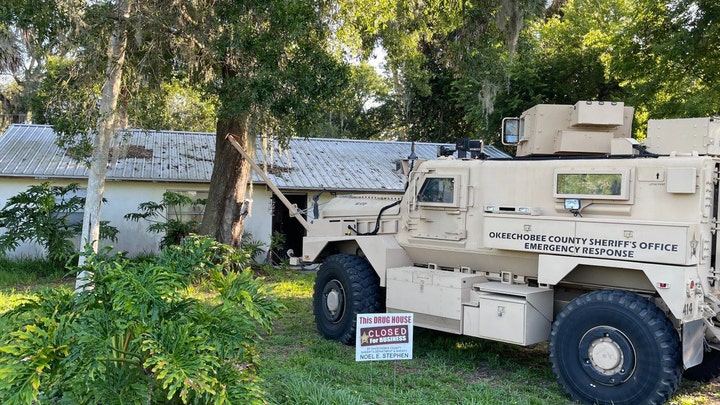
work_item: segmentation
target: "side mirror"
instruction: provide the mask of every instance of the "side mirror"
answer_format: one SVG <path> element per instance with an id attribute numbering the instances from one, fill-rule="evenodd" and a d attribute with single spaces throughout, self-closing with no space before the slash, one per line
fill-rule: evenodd
<path id="1" fill-rule="evenodd" d="M 515 117 L 507 117 L 502 120 L 502 131 L 501 136 L 503 145 L 517 145 L 519 141 L 520 137 L 520 119 Z"/>

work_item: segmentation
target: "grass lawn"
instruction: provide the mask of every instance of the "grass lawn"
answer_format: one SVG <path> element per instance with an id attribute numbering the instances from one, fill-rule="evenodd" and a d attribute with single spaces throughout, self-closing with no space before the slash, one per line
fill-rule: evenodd
<path id="1" fill-rule="evenodd" d="M 65 277 L 64 270 L 52 268 L 46 260 L 26 258 L 10 260 L 4 257 L 0 256 L 0 290 L 5 290 L 14 288 L 25 289 L 35 286 L 40 286 L 49 284 L 59 282 Z M 3 307 L 0 307 L 1 312 Z"/>
<path id="2" fill-rule="evenodd" d="M 312 311 L 313 272 L 275 271 L 266 278 L 287 309 L 275 322 L 272 334 L 264 336 L 259 346 L 260 372 L 269 403 L 278 404 L 553 404 L 570 404 L 557 384 L 551 371 L 546 345 L 539 345 L 528 348 L 415 328 L 413 360 L 389 362 L 355 362 L 354 348 L 323 339 L 316 331 Z M 0 313 L 7 311 L 39 286 L 55 286 L 64 282 L 57 276 L 25 279 L 19 275 L 4 275 L 0 268 Z M 670 404 L 720 404 L 720 380 L 709 384 L 703 384 L 684 381 Z M 65 279 L 64 283 L 72 287 L 73 279 Z M 202 291 L 195 291 L 192 295 L 202 295 Z"/>
<path id="3" fill-rule="evenodd" d="M 50 268 L 47 262 L 43 260 L 30 259 L 10 260 L 0 256 L 0 313 L 3 313 L 15 306 L 23 299 L 31 295 L 33 290 L 41 287 L 64 284 L 70 285 L 74 283 L 74 279 L 66 278 L 64 273 L 55 269 Z"/>
<path id="4" fill-rule="evenodd" d="M 323 339 L 316 330 L 312 313 L 312 297 L 313 273 L 293 271 L 274 275 L 268 278 L 275 286 L 275 293 L 282 298 L 288 310 L 275 323 L 273 331 L 260 345 L 261 373 L 270 402 L 278 404 L 550 404 L 571 404 L 556 382 L 550 366 L 546 345 L 540 344 L 529 348 L 415 328 L 413 360 L 386 362 L 355 362 L 355 348 Z M 685 380 L 669 404 L 720 404 L 720 381 L 716 380 L 708 385 Z"/>

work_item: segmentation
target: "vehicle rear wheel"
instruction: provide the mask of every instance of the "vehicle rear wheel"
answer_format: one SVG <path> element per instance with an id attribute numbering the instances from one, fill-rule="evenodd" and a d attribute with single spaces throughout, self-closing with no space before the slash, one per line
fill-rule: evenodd
<path id="1" fill-rule="evenodd" d="M 682 373 L 682 365 L 679 338 L 672 324 L 655 304 L 633 293 L 615 290 L 603 290 L 589 293 L 576 298 L 559 314 L 553 325 L 549 345 L 552 368 L 565 392 L 575 400 L 592 404 L 657 404 L 666 402 L 678 387 Z"/>
<path id="2" fill-rule="evenodd" d="M 691 380 L 706 382 L 720 376 L 720 351 L 716 350 L 704 352 L 703 361 L 699 364 L 684 371 L 683 376 Z"/>
<path id="3" fill-rule="evenodd" d="M 355 340 L 357 314 L 380 312 L 384 307 L 381 297 L 379 278 L 366 259 L 358 256 L 346 254 L 337 254 L 328 257 L 319 268 L 314 285 L 313 310 L 317 327 L 320 333 L 326 338 L 338 341 L 349 345 L 354 344 Z"/>

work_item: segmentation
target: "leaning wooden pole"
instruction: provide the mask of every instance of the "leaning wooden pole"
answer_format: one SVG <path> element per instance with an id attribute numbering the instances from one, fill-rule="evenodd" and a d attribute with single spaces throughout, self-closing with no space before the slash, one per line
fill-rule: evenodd
<path id="1" fill-rule="evenodd" d="M 302 216 L 298 211 L 297 206 L 291 203 L 270 179 L 267 175 L 257 164 L 244 150 L 238 141 L 238 136 L 231 134 L 227 134 L 226 138 L 237 151 L 242 155 L 244 159 L 248 161 L 253 169 L 262 177 L 266 184 L 288 209 L 290 216 L 298 220 L 303 227 L 308 231 L 310 227 L 309 223 Z"/>

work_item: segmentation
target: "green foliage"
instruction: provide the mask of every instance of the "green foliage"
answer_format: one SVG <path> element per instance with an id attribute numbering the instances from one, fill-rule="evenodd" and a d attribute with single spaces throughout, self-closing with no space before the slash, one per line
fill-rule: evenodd
<path id="1" fill-rule="evenodd" d="M 460 102 L 467 96 L 463 92 L 467 90 L 477 94 L 477 86 L 471 86 L 467 83 L 478 84 L 471 76 L 466 76 L 464 80 L 456 80 L 456 73 L 441 60 L 435 57 L 439 51 L 436 47 L 445 47 L 443 43 L 425 43 L 422 48 L 426 59 L 421 66 L 425 70 L 430 73 L 430 77 L 420 85 L 416 83 L 408 83 L 405 90 L 414 97 L 407 110 L 408 134 L 410 139 L 422 141 L 455 143 L 459 138 L 471 138 L 475 136 L 475 130 L 465 117 L 471 112 L 463 108 Z M 474 99 L 473 108 L 479 108 Z M 480 126 L 484 126 L 484 122 L 479 122 Z"/>
<path id="2" fill-rule="evenodd" d="M 624 79 L 609 73 L 607 64 L 618 49 L 613 43 L 632 23 L 628 9 L 631 3 L 624 0 L 604 0 L 598 1 L 567 2 L 558 14 L 531 22 L 521 36 L 521 44 L 516 61 L 508 71 L 508 86 L 500 91 L 496 100 L 496 112 L 491 120 L 499 127 L 502 116 L 514 116 L 537 103 L 573 104 L 580 100 L 624 101 L 633 105 L 630 93 L 623 87 Z M 631 38 L 625 38 L 629 45 Z"/>
<path id="3" fill-rule="evenodd" d="M 463 1 L 391 2 L 375 2 L 364 0 L 342 1 L 338 19 L 341 23 L 338 33 L 339 38 L 366 53 L 379 45 L 387 52 L 387 71 L 392 80 L 392 99 L 384 102 L 384 107 L 392 113 L 391 127 L 395 138 L 447 142 L 463 137 L 483 137 L 487 139 L 496 133 L 496 125 L 490 119 L 495 110 L 495 98 L 507 82 L 507 72 L 517 53 L 518 37 L 525 22 L 540 14 L 546 2 L 537 0 L 504 1 L 498 0 Z M 374 114 L 381 111 L 367 111 Z"/>
<path id="4" fill-rule="evenodd" d="M 217 242 L 210 238 L 190 235 L 181 241 L 178 245 L 166 246 L 159 257 L 155 259 L 158 264 L 184 276 L 194 279 L 200 277 L 207 277 L 212 269 L 218 268 L 225 272 L 240 271 L 251 264 L 254 252 L 252 249 L 235 250 L 226 245 Z M 186 264 L 192 262 L 192 267 Z M 193 270 L 188 273 L 188 269 Z"/>
<path id="5" fill-rule="evenodd" d="M 51 124 L 58 135 L 58 144 L 70 151 L 71 155 L 88 163 L 92 152 L 92 141 L 99 132 L 98 122 L 106 118 L 98 107 L 108 98 L 99 96 L 107 76 L 108 46 L 113 30 L 133 39 L 123 46 L 125 56 L 121 68 L 120 94 L 117 108 L 112 108 L 120 115 L 115 127 L 126 127 L 204 131 L 212 130 L 215 125 L 215 97 L 210 94 L 203 94 L 188 82 L 189 67 L 183 64 L 172 48 L 183 41 L 176 38 L 187 33 L 171 33 L 168 27 L 174 25 L 172 7 L 154 2 L 132 2 L 127 14 L 120 18 L 116 15 L 122 2 L 85 2 L 74 0 L 59 2 L 25 2 L 12 0 L 9 7 L 0 10 L 0 24 L 4 21 L 27 35 L 18 35 L 37 43 L 26 48 L 33 58 L 36 74 L 31 77 L 21 77 L 25 91 L 31 95 L 29 104 L 34 122 Z"/>
<path id="6" fill-rule="evenodd" d="M 8 81 L 0 82 L 0 131 L 4 131 L 13 122 L 14 114 L 22 114 L 22 88 L 17 83 L 13 83 Z M 2 29 L 0 26 L 0 38 L 2 38 Z M 4 62 L 0 62 L 0 71 L 3 70 L 1 66 Z"/>
<path id="7" fill-rule="evenodd" d="M 640 140 L 645 134 L 646 119 L 708 116 L 716 114 L 720 96 L 717 85 L 720 69 L 717 56 L 720 42 L 716 26 L 709 23 L 720 16 L 720 8 L 715 2 L 695 1 L 661 2 L 650 0 L 574 0 L 565 2 L 559 10 L 549 10 L 547 18 L 530 23 L 521 37 L 522 44 L 517 61 L 508 70 L 508 86 L 499 92 L 496 102 L 496 114 L 491 118 L 498 126 L 502 116 L 518 115 L 521 111 L 537 103 L 574 103 L 580 100 L 598 100 L 621 101 L 636 108 L 635 133 Z"/>
<path id="8" fill-rule="evenodd" d="M 278 315 L 281 308 L 261 279 L 254 278 L 249 270 L 234 271 L 227 255 L 229 249 L 206 238 L 189 237 L 179 246 L 167 247 L 156 260 L 130 261 L 121 256 L 91 256 L 81 270 L 90 271 L 89 288 L 75 294 L 66 289 L 43 290 L 14 309 L 0 316 L 0 401 L 5 404 L 58 403 L 100 403 L 107 404 L 140 403 L 195 404 L 263 403 L 263 393 L 258 384 L 256 342 L 260 330 L 269 331 L 271 320 Z M 202 301 L 187 295 L 190 283 L 202 275 L 206 276 L 212 298 Z"/>
<path id="9" fill-rule="evenodd" d="M 37 85 L 37 90 L 31 100 L 31 105 L 34 112 L 34 121 L 43 124 L 51 124 L 57 135 L 56 143 L 61 147 L 68 150 L 69 155 L 88 164 L 92 151 L 92 142 L 95 132 L 95 128 L 100 117 L 96 105 L 101 91 L 100 78 L 78 66 L 75 60 L 56 57 L 49 57 L 47 61 L 45 78 Z"/>
<path id="10" fill-rule="evenodd" d="M 217 113 L 220 120 L 239 121 L 244 117 L 250 117 L 248 132 L 270 135 L 283 142 L 293 135 L 311 136 L 324 112 L 323 100 L 330 98 L 345 85 L 348 73 L 342 60 L 328 51 L 328 40 L 330 36 L 330 21 L 326 18 L 333 6 L 330 2 L 298 0 L 256 0 L 239 2 L 223 0 L 219 1 L 199 1 L 173 9 L 181 32 L 191 35 L 195 41 L 182 41 L 181 53 L 190 57 L 188 62 L 200 67 L 193 79 L 206 85 L 209 93 L 217 95 L 218 105 Z"/>
<path id="11" fill-rule="evenodd" d="M 138 207 L 139 213 L 129 213 L 124 216 L 125 219 L 133 221 L 145 220 L 151 222 L 147 229 L 150 232 L 163 234 L 160 244 L 160 248 L 170 245 L 177 245 L 188 235 L 198 232 L 199 222 L 195 219 L 186 219 L 183 215 L 183 209 L 192 208 L 193 212 L 197 212 L 204 208 L 206 201 L 205 199 L 193 199 L 188 195 L 176 192 L 166 191 L 161 201 L 157 202 L 150 201 L 141 203 Z M 201 213 L 196 216 L 202 217 Z"/>
<path id="12" fill-rule="evenodd" d="M 282 388 L 278 398 L 273 398 L 273 403 L 278 404 L 329 404 L 362 405 L 367 403 L 354 394 L 350 388 L 339 388 L 329 385 L 305 375 L 293 375 L 288 378 L 284 378 L 281 384 Z"/>
<path id="13" fill-rule="evenodd" d="M 261 389 L 266 392 L 266 401 L 272 404 L 353 404 L 357 403 L 408 404 L 521 404 L 534 405 L 571 403 L 556 383 L 547 359 L 546 345 L 523 347 L 416 328 L 414 338 L 414 353 L 412 361 L 378 362 L 355 362 L 354 348 L 323 339 L 317 333 L 313 320 L 311 300 L 314 276 L 313 272 L 284 271 L 272 274 L 266 282 L 273 286 L 272 295 L 288 308 L 273 322 L 273 333 L 263 336 L 256 348 L 262 366 L 258 370 L 262 380 Z M 718 382 L 700 383 L 683 380 L 679 392 L 669 402 L 681 404 L 698 404 L 715 403 L 719 399 Z M 0 314 L 28 299 L 28 293 L 0 292 Z M 115 391 L 105 388 L 112 397 L 101 403 L 116 403 L 119 393 L 125 394 L 135 388 L 128 385 L 114 387 Z M 169 403 L 161 394 L 141 403 Z M 0 330 L 5 331 L 2 323 L 13 318 L 0 316 Z M 130 404 L 134 398 L 147 398 L 137 395 L 123 397 Z M 67 397 L 62 401 L 42 401 L 56 403 L 74 403 Z M 94 384 L 109 384 L 95 379 Z"/>
<path id="14" fill-rule="evenodd" d="M 366 62 L 362 62 L 357 65 L 352 65 L 348 67 L 347 85 L 330 98 L 318 102 L 325 107 L 326 112 L 323 120 L 318 120 L 316 126 L 317 136 L 338 138 L 375 139 L 389 138 L 395 135 L 394 125 L 391 114 L 382 114 L 390 109 L 381 107 L 389 106 L 393 99 L 390 96 L 390 84 L 388 79 L 382 76 L 371 66 Z"/>
<path id="15" fill-rule="evenodd" d="M 68 50 L 66 46 L 68 35 L 73 27 L 68 17 L 77 4 L 76 0 L 64 1 L 65 6 L 58 9 L 56 1 L 16 0 L 5 0 L 0 6 L 0 72 L 3 76 L 3 84 L 0 88 L 1 111 L 7 114 L 16 114 L 15 119 L 20 118 L 18 122 L 33 118 L 34 112 L 31 100 L 41 79 L 45 73 L 46 63 L 49 56 L 66 54 Z M 5 116 L 0 121 L 0 125 L 5 122 Z"/>
<path id="16" fill-rule="evenodd" d="M 287 263 L 287 256 L 284 251 L 286 239 L 285 235 L 281 233 L 277 232 L 273 232 L 271 236 L 270 244 L 268 250 L 267 256 L 267 260 L 271 263 L 276 265 L 283 263 Z"/>
<path id="17" fill-rule="evenodd" d="M 188 84 L 187 80 L 183 81 L 174 79 L 169 82 L 160 84 L 156 90 L 150 91 L 141 88 L 136 90 L 136 100 L 128 105 L 128 114 L 133 127 L 142 128 L 153 128 L 169 130 L 204 132 L 211 132 L 215 131 L 216 118 L 215 111 L 216 103 L 211 95 L 202 93 Z"/>
<path id="18" fill-rule="evenodd" d="M 56 282 L 62 279 L 66 274 L 67 270 L 63 267 L 55 267 L 48 259 L 34 258 L 19 258 L 9 259 L 0 254 L 0 288 L 14 287 L 31 285 L 39 283 Z"/>
<path id="19" fill-rule="evenodd" d="M 503 116 L 515 116 L 537 103 L 572 104 L 580 100 L 622 101 L 636 108 L 636 135 L 641 138 L 647 118 L 691 117 L 717 115 L 720 100 L 720 63 L 718 25 L 720 6 L 717 2 L 685 0 L 666 2 L 650 0 L 574 0 L 550 2 L 531 0 L 512 1 L 482 0 L 465 2 L 437 1 L 395 3 L 360 0 L 344 0 L 336 18 L 339 23 L 338 38 L 365 56 L 379 45 L 387 52 L 387 72 L 392 81 L 392 91 L 389 98 L 378 98 L 391 119 L 376 123 L 398 138 L 451 142 L 460 137 L 478 137 L 494 142 Z M 370 121 L 378 111 L 377 107 L 360 113 Z"/>
<path id="20" fill-rule="evenodd" d="M 119 110 L 131 126 L 209 130 L 216 115 L 223 121 L 248 123 L 248 130 L 282 140 L 294 135 L 450 141 L 462 136 L 490 138 L 496 134 L 502 116 L 514 116 L 536 103 L 573 103 L 582 99 L 621 100 L 636 107 L 640 129 L 647 118 L 716 115 L 720 97 L 720 59 L 718 27 L 720 4 L 710 0 L 681 0 L 661 2 L 653 0 L 573 0 L 548 2 L 537 0 L 496 0 L 400 2 L 361 0 L 330 2 L 273 0 L 236 2 L 223 0 L 171 4 L 135 1 L 125 23 L 129 38 Z M 24 38 L 23 50 L 32 67 L 17 84 L 22 94 L 37 93 L 30 106 L 35 122 L 51 122 L 62 136 L 60 142 L 79 156 L 87 155 L 98 114 L 96 104 L 106 65 L 105 44 L 111 31 L 113 2 L 50 2 L 7 0 L 0 9 L 0 27 L 10 40 Z M 366 59 L 379 45 L 386 53 L 386 77 L 379 77 L 365 62 L 350 67 L 342 61 Z"/>
<path id="21" fill-rule="evenodd" d="M 0 236 L 0 251 L 5 252 L 13 250 L 23 242 L 36 242 L 45 248 L 49 259 L 55 268 L 61 268 L 77 253 L 71 239 L 81 232 L 82 225 L 81 221 L 73 221 L 71 216 L 83 208 L 85 199 L 76 195 L 79 187 L 76 183 L 65 186 L 52 186 L 48 181 L 37 185 L 30 185 L 27 190 L 9 198 L 7 202 L 0 213 L 0 226 L 6 229 L 5 233 Z M 117 229 L 104 222 L 101 226 L 101 238 L 116 240 Z"/>

